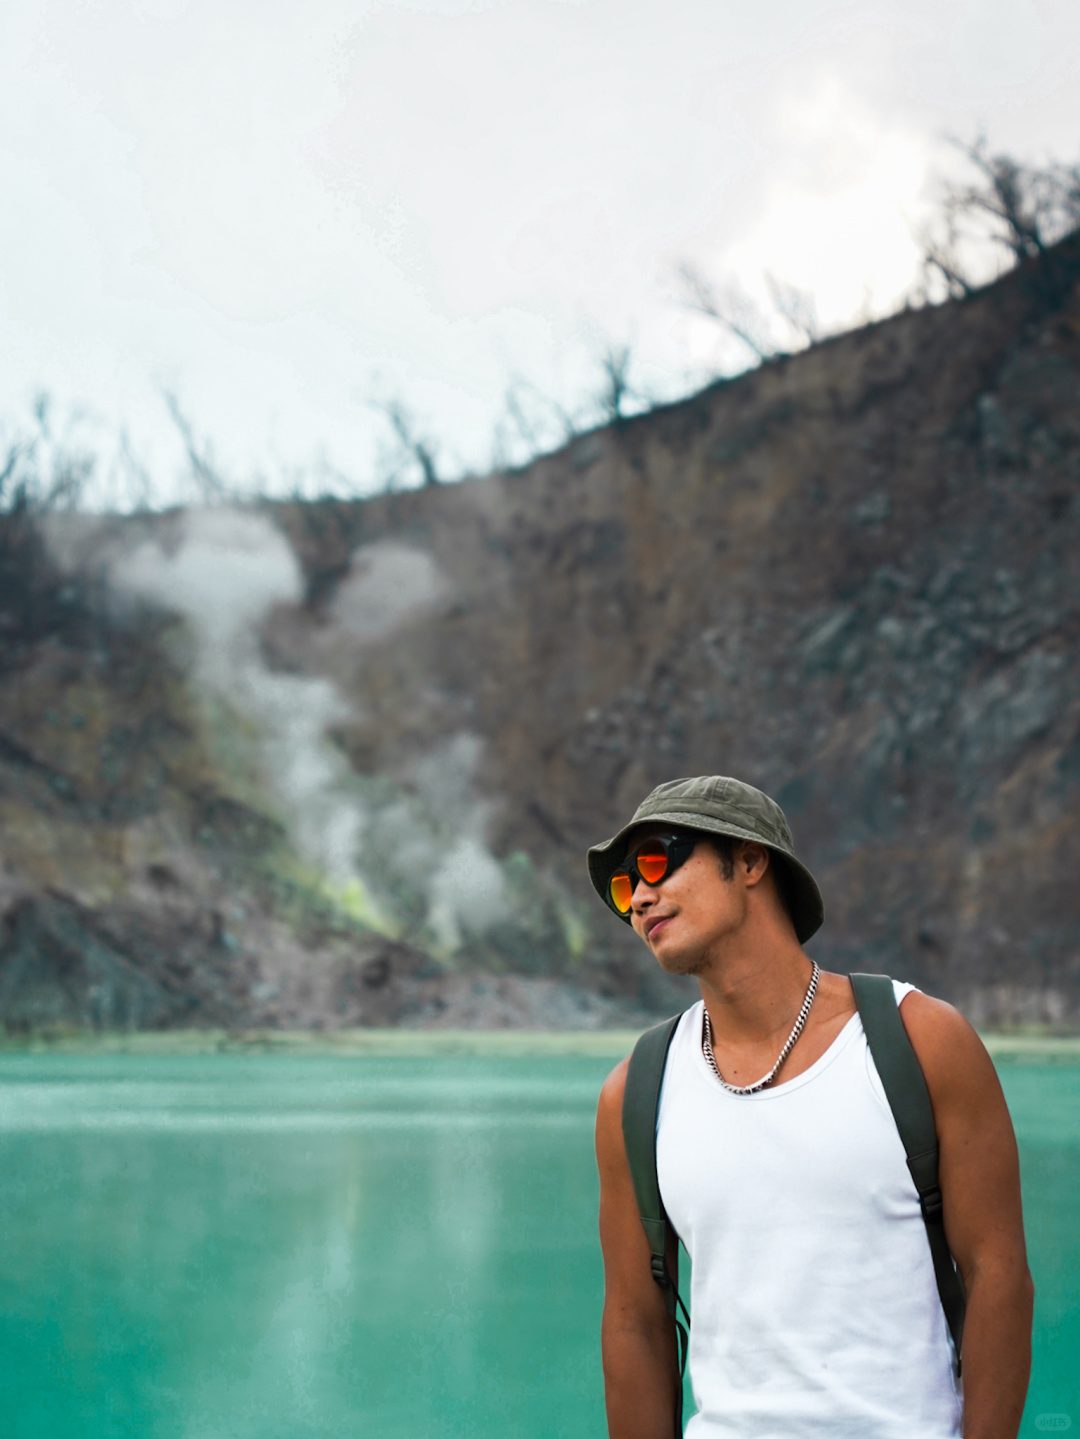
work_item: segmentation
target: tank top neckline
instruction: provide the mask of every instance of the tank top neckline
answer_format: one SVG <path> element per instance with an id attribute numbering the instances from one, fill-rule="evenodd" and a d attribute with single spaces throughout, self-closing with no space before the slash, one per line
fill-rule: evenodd
<path id="1" fill-rule="evenodd" d="M 794 1092 L 815 1079 L 837 1059 L 862 1027 L 858 1011 L 852 1015 L 824 1052 L 805 1071 L 791 1079 L 777 1083 L 752 1095 L 735 1095 L 720 1086 L 705 1058 L 701 1043 L 704 1003 L 702 998 L 684 1014 L 683 1023 L 689 1023 L 689 1038 L 692 1054 L 694 1072 L 697 1078 L 706 1084 L 711 1093 L 724 1101 L 742 1103 L 775 1100 L 790 1092 Z"/>

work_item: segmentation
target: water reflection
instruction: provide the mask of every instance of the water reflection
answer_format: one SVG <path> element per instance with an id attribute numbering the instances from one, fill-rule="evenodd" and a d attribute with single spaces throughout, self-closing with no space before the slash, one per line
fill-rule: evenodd
<path id="1" fill-rule="evenodd" d="M 57 1059 L 40 1057 L 0 1059 L 1 1340 L 11 1362 L 0 1379 L 0 1403 L 20 1436 L 297 1439 L 325 1435 L 594 1434 L 602 1431 L 597 1340 L 600 1292 L 590 1128 L 596 1092 L 609 1063 L 601 1060 L 303 1060 L 243 1057 Z"/>

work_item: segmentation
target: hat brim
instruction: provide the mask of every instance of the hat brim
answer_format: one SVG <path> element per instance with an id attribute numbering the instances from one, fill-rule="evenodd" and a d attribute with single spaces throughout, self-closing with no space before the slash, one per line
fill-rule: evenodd
<path id="1" fill-rule="evenodd" d="M 824 906 L 819 888 L 811 873 L 791 852 L 769 843 L 758 834 L 734 824 L 697 813 L 687 813 L 673 808 L 629 823 L 610 839 L 589 849 L 587 855 L 589 878 L 602 901 L 617 914 L 607 901 L 608 884 L 612 874 L 625 857 L 629 838 L 635 830 L 666 824 L 706 834 L 718 834 L 761 845 L 780 861 L 785 871 L 786 898 L 798 941 L 803 945 L 824 923 Z M 628 914 L 617 916 L 629 925 L 631 919 Z"/>

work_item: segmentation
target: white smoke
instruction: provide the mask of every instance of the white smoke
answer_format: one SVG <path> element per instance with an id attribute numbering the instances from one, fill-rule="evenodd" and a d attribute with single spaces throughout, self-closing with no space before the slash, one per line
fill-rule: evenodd
<path id="1" fill-rule="evenodd" d="M 335 619 L 355 639 L 361 642 L 380 639 L 391 633 L 404 620 L 438 600 L 447 589 L 433 559 L 424 551 L 391 542 L 384 542 L 361 548 L 353 554 L 349 572 L 337 590 L 331 608 Z"/>
<path id="2" fill-rule="evenodd" d="M 302 579 L 295 556 L 283 535 L 262 516 L 220 509 L 191 511 L 185 515 L 182 542 L 167 549 L 155 540 L 146 541 L 115 562 L 110 579 L 116 590 L 156 603 L 187 618 L 196 639 L 196 679 L 228 698 L 238 678 L 247 683 L 253 671 L 264 670 L 256 642 L 256 627 L 275 604 L 296 604 L 302 596 Z"/>
<path id="3" fill-rule="evenodd" d="M 428 863 L 430 873 L 428 927 L 439 951 L 450 954 L 460 947 L 464 936 L 478 936 L 510 914 L 502 869 L 484 842 L 490 808 L 473 798 L 474 780 L 482 752 L 482 742 L 474 735 L 460 734 L 416 765 L 412 779 L 427 824 L 415 835 L 411 849 Z"/>
<path id="4" fill-rule="evenodd" d="M 262 515 L 215 509 L 190 512 L 185 518 L 182 543 L 170 554 L 154 541 L 147 541 L 115 563 L 111 579 L 115 589 L 184 616 L 196 641 L 193 678 L 200 687 L 256 725 L 266 773 L 270 776 L 299 853 L 340 889 L 356 879 L 355 856 L 363 818 L 347 792 L 349 773 L 346 761 L 325 739 L 329 727 L 349 714 L 340 696 L 329 681 L 270 672 L 258 644 L 258 627 L 274 606 L 299 603 L 304 590 L 298 562 L 285 537 Z"/>
<path id="5" fill-rule="evenodd" d="M 119 592 L 184 616 L 196 644 L 192 678 L 202 691 L 246 720 L 255 730 L 263 770 L 275 791 L 296 849 L 366 921 L 391 930 L 399 927 L 387 913 L 387 895 L 373 903 L 363 854 L 377 852 L 379 875 L 390 879 L 390 890 L 419 886 L 425 910 L 422 922 L 431 946 L 446 956 L 508 914 L 503 872 L 484 842 L 490 812 L 472 793 L 482 743 L 474 736 L 460 735 L 415 766 L 409 798 L 403 792 L 388 800 L 368 797 L 340 751 L 326 737 L 330 727 L 351 717 L 351 708 L 332 681 L 273 672 L 267 667 L 259 642 L 259 629 L 275 606 L 299 604 L 304 583 L 295 554 L 285 537 L 264 515 L 215 508 L 186 514 L 180 543 L 167 551 L 157 540 L 146 541 L 113 563 L 110 583 Z M 359 549 L 331 607 L 332 617 L 356 647 L 381 639 L 446 593 L 445 581 L 427 552 L 386 542 Z"/>

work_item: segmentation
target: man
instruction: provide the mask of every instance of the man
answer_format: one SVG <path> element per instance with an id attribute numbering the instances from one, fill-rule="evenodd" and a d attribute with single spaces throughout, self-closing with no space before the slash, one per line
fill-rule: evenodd
<path id="1" fill-rule="evenodd" d="M 825 917 L 816 882 L 795 856 L 783 811 L 757 789 L 723 776 L 661 784 L 613 839 L 589 851 L 590 878 L 603 899 L 632 926 L 665 971 L 697 978 L 703 998 L 680 1019 L 668 1052 L 657 1124 L 657 1169 L 664 1209 L 692 1259 L 690 1374 L 697 1410 L 686 1431 L 694 1439 L 951 1439 L 1016 1439 L 1029 1377 L 1033 1288 L 1026 1262 L 1017 1153 L 1011 1123 L 992 1062 L 975 1032 L 953 1008 L 908 986 L 895 986 L 901 1017 L 927 1082 L 938 1136 L 945 1233 L 967 1294 L 959 1380 L 918 1198 L 845 975 L 820 972 L 801 947 Z M 621 1130 L 627 1060 L 605 1081 L 595 1131 L 600 1178 L 600 1230 L 606 1278 L 602 1339 L 610 1439 L 671 1439 L 679 1380 L 675 1329 L 650 1268 L 651 1257 L 632 1185 Z"/>

